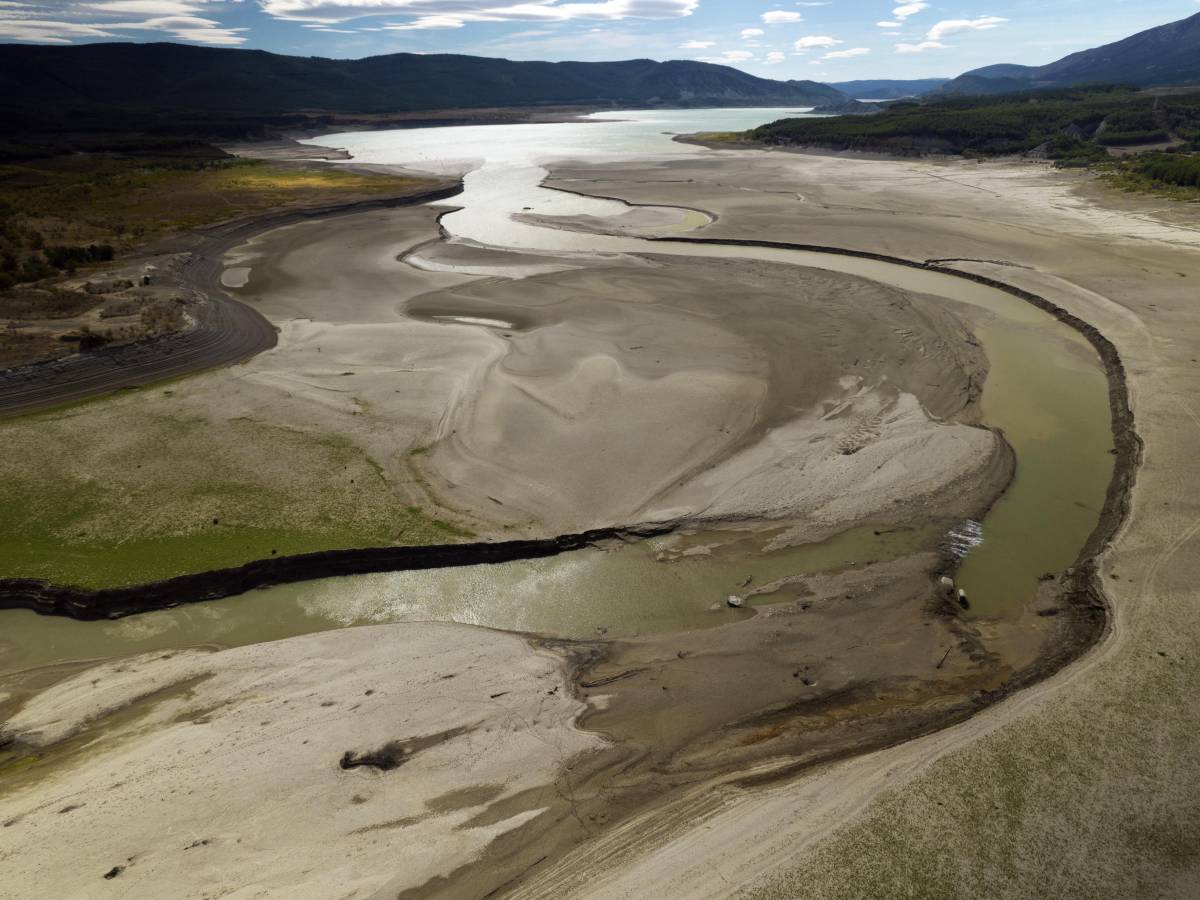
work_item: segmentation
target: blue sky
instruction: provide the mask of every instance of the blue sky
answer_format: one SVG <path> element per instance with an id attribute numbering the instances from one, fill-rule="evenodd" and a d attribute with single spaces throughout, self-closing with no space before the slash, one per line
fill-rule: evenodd
<path id="1" fill-rule="evenodd" d="M 999 62 L 1038 64 L 1200 12 L 1200 0 L 861 0 L 535 0 L 0 0 L 0 41 L 71 43 L 119 40 L 169 40 L 214 46 L 251 47 L 291 54 L 354 58 L 389 52 L 453 52 L 523 59 L 699 59 L 725 63 L 765 77 L 839 81 L 857 78 L 910 78 L 954 75 L 977 66 Z"/>

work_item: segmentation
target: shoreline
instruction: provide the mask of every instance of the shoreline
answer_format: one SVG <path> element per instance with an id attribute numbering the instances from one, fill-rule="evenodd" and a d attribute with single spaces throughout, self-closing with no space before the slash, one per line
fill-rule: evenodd
<path id="1" fill-rule="evenodd" d="M 550 557 L 611 541 L 627 541 L 668 534 L 675 530 L 676 522 L 611 527 L 541 539 L 345 549 L 265 558 L 231 568 L 212 570 L 126 587 L 92 589 L 56 584 L 36 579 L 0 578 L 0 609 L 27 609 L 40 615 L 65 617 L 83 621 L 109 620 L 189 604 L 238 596 L 260 588 L 341 576 L 493 564 Z"/>
<path id="2" fill-rule="evenodd" d="M 751 140 L 721 141 L 703 139 L 701 134 L 677 134 L 671 138 L 675 142 L 716 151 L 753 151 L 765 153 L 776 152 L 832 158 L 902 162 L 950 160 L 963 159 L 951 154 L 926 153 L 906 155 L 854 150 L 840 150 L 812 145 L 771 145 Z"/>

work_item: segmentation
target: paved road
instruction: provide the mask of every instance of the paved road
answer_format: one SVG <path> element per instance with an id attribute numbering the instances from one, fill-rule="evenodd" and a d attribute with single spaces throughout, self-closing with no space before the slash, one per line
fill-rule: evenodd
<path id="1" fill-rule="evenodd" d="M 178 268 L 162 275 L 204 298 L 192 311 L 196 325 L 185 331 L 122 346 L 102 348 L 52 361 L 0 371 L 0 418 L 10 417 L 244 361 L 276 345 L 277 329 L 257 311 L 231 297 L 221 285 L 225 252 L 261 232 L 298 222 L 384 208 L 421 204 L 454 196 L 461 191 L 461 184 L 405 197 L 368 200 L 317 208 L 279 212 L 201 229 L 170 240 L 159 252 L 183 260 Z"/>

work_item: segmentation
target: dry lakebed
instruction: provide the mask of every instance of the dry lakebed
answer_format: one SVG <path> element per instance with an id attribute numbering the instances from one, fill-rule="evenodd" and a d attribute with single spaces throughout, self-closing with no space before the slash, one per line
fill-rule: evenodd
<path id="1" fill-rule="evenodd" d="M 624 121 L 365 132 L 318 139 L 364 163 L 464 175 L 464 192 L 435 204 L 360 212 L 270 229 L 227 251 L 225 291 L 278 328 L 277 345 L 232 367 L 3 422 L 6 571 L 0 624 L 0 857 L 6 881 L 74 897 L 903 896 L 977 895 L 1028 896 L 1037 864 L 1003 865 L 985 851 L 996 828 L 1032 829 L 1004 804 L 1041 810 L 1026 847 L 1045 847 L 1082 812 L 1063 793 L 1093 774 L 1138 765 L 1142 739 L 1104 741 L 1122 713 L 1093 700 L 1104 682 L 1169 695 L 1200 674 L 1174 655 L 1197 626 L 1182 612 L 1149 614 L 1163 561 L 1187 553 L 1199 489 L 1164 474 L 1172 453 L 1186 457 L 1198 419 L 1173 379 L 1194 378 L 1195 320 L 1180 286 L 1200 277 L 1200 233 L 1153 200 L 1136 207 L 1039 165 L 842 159 L 673 145 L 661 132 L 703 116 L 631 112 Z M 1138 839 L 1120 826 L 1092 837 L 1106 861 L 1066 860 L 1079 896 L 1124 896 L 1151 876 L 1129 861 Z M 901 866 L 905 852 L 935 856 L 948 841 L 965 871 Z M 439 548 L 439 562 L 391 563 L 402 547 Z M 1111 813 L 1114 800 L 1084 794 L 1084 808 Z M 1017 749 L 1051 743 L 1061 750 L 1033 758 Z M 1192 787 L 1179 789 L 1179 816 L 1191 808 Z"/>

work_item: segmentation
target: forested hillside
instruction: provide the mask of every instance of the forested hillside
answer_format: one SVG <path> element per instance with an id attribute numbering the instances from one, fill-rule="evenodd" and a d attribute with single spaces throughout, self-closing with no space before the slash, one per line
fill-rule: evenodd
<path id="1" fill-rule="evenodd" d="M 1103 155 L 1103 147 L 1172 142 L 1190 144 L 1200 141 L 1200 92 L 1174 95 L 1155 95 L 1120 86 L 1028 92 L 986 97 L 947 97 L 921 102 L 902 102 L 892 104 L 875 116 L 846 116 L 818 119 L 783 119 L 751 131 L 752 139 L 766 144 L 807 146 L 906 155 L 934 153 L 996 155 L 1024 153 L 1040 150 L 1052 159 L 1082 154 Z"/>

